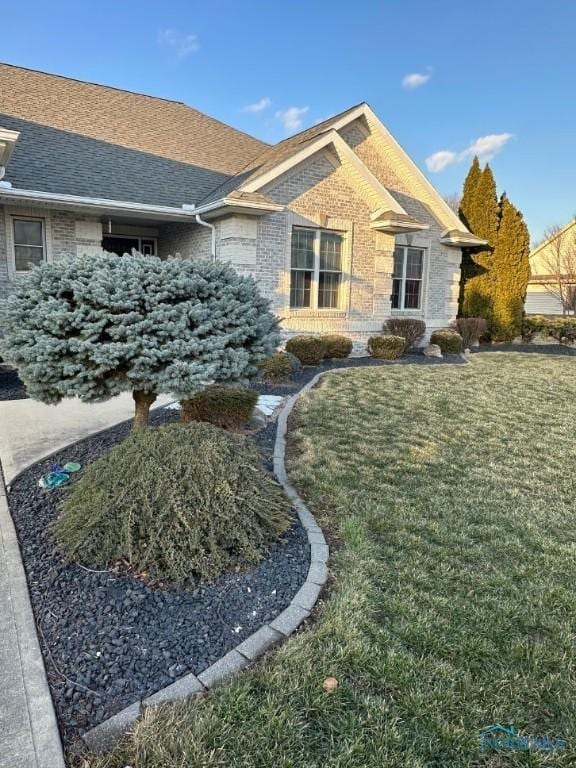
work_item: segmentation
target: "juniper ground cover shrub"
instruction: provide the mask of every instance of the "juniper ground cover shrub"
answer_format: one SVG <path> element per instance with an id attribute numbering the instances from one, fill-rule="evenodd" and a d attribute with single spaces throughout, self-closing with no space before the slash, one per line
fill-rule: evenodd
<path id="1" fill-rule="evenodd" d="M 155 582 L 184 585 L 201 580 L 212 580 L 237 564 L 255 563 L 262 556 L 268 543 L 289 527 L 290 503 L 271 475 L 262 468 L 257 448 L 248 438 L 226 432 L 210 424 L 194 423 L 189 425 L 173 424 L 134 433 L 104 456 L 90 465 L 64 498 L 59 516 L 52 527 L 57 541 L 66 557 L 89 566 L 104 568 L 115 562 L 125 562 L 135 572 Z"/>

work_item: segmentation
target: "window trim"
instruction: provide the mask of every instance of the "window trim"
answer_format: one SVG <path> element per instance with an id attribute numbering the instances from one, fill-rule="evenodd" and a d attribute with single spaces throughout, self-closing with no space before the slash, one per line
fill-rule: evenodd
<path id="1" fill-rule="evenodd" d="M 12 282 L 22 276 L 29 274 L 30 270 L 16 270 L 15 236 L 14 221 L 28 219 L 42 222 L 44 252 L 43 253 L 43 263 L 52 263 L 52 243 L 51 220 L 50 211 L 31 208 L 13 208 L 5 207 L 5 214 L 6 248 L 8 276 Z"/>
<path id="2" fill-rule="evenodd" d="M 348 276 L 346 271 L 347 257 L 348 232 L 332 227 L 317 227 L 298 224 L 292 224 L 289 230 L 289 246 L 288 293 L 287 300 L 288 308 L 291 313 L 341 313 L 345 311 L 344 306 L 346 298 L 345 293 L 345 286 Z M 314 260 L 314 266 L 312 270 L 292 266 L 292 237 L 294 230 L 310 231 L 314 234 L 313 248 Z M 339 272 L 332 270 L 320 270 L 320 248 L 322 233 L 338 235 L 341 239 L 341 267 Z M 309 306 L 302 307 L 292 306 L 291 301 L 292 272 L 312 272 L 312 276 L 310 293 L 311 299 Z M 320 283 L 320 271 L 340 275 L 340 280 L 338 296 L 338 303 L 336 307 L 318 307 Z"/>
<path id="3" fill-rule="evenodd" d="M 404 253 L 401 278 L 394 278 L 394 256 L 393 254 L 391 285 L 390 304 L 391 312 L 396 313 L 422 313 L 424 310 L 425 296 L 425 284 L 427 272 L 427 255 L 428 251 L 427 247 L 416 244 L 397 243 L 394 245 L 394 252 L 398 249 L 402 249 Z M 408 249 L 411 248 L 422 252 L 422 262 L 421 277 L 419 278 L 420 286 L 419 303 L 418 307 L 405 307 L 406 283 L 407 277 L 406 277 L 408 258 Z M 401 280 L 400 287 L 400 307 L 392 307 L 393 288 L 394 280 Z M 408 278 L 413 280 L 416 278 Z"/>

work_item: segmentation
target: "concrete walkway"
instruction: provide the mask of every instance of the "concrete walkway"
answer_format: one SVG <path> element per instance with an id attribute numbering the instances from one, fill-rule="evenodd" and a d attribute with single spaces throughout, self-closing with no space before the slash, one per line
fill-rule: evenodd
<path id="1" fill-rule="evenodd" d="M 0 476 L 0 679 L 1 683 L 0 702 L 0 768 L 65 768 L 57 723 L 46 677 L 34 619 L 28 593 L 28 589 L 16 534 L 8 508 L 3 481 Z"/>
<path id="2" fill-rule="evenodd" d="M 8 506 L 4 482 L 10 483 L 18 473 L 31 464 L 75 441 L 127 419 L 133 415 L 133 401 L 127 393 L 105 403 L 88 405 L 75 400 L 67 400 L 56 406 L 49 406 L 30 400 L 0 401 L 0 768 L 64 768 L 65 764 L 53 705 L 46 677 L 17 537 Z M 171 402 L 173 397 L 159 397 L 154 406 L 160 406 Z"/>
<path id="3" fill-rule="evenodd" d="M 102 403 L 90 404 L 83 403 L 76 399 L 67 399 L 56 405 L 48 405 L 28 399 L 0 402 L 0 462 L 4 472 L 5 481 L 8 486 L 17 474 L 31 464 L 77 440 L 132 417 L 134 412 L 134 403 L 129 392 Z M 170 402 L 175 398 L 168 396 L 160 396 L 152 407 L 157 407 Z"/>

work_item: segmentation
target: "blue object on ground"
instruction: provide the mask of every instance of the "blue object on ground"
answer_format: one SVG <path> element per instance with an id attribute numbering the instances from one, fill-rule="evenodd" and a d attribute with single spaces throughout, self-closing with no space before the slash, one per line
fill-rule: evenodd
<path id="1" fill-rule="evenodd" d="M 69 462 L 64 465 L 55 464 L 51 466 L 51 471 L 41 477 L 38 483 L 40 487 L 50 490 L 61 486 L 70 480 L 70 475 L 81 470 L 81 464 L 77 462 Z"/>

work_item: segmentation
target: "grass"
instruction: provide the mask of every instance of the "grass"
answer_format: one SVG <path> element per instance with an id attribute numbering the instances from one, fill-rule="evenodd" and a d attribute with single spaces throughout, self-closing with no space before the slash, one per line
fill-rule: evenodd
<path id="1" fill-rule="evenodd" d="M 575 644 L 576 624 L 575 417 L 576 389 L 575 363 L 571 358 L 503 353 L 476 355 L 469 366 L 391 366 L 332 374 L 302 401 L 292 423 L 291 476 L 322 523 L 339 544 L 330 563 L 335 575 L 333 590 L 313 624 L 248 673 L 202 699 L 148 711 L 135 734 L 109 756 L 88 761 L 91 768 L 269 768 L 460 768 L 464 766 L 572 766 L 576 764 Z M 531 752 L 480 753 L 478 729 L 496 722 L 514 723 L 520 733 L 567 738 L 568 746 L 564 753 Z M 331 674 L 340 681 L 335 694 L 325 694 L 321 682 Z"/>

